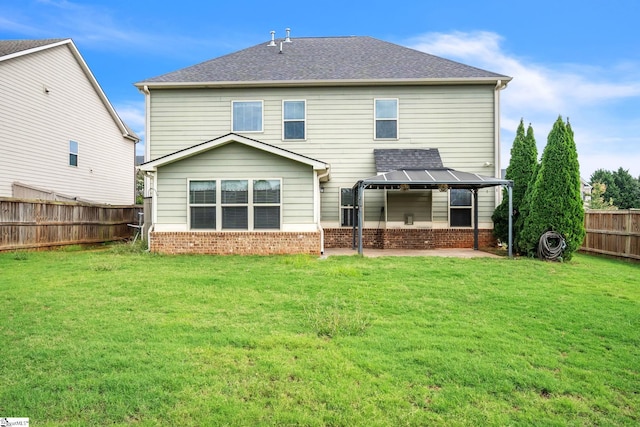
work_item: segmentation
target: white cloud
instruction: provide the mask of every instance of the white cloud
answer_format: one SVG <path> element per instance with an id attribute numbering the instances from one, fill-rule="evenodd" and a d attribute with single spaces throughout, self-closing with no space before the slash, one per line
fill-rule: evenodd
<path id="1" fill-rule="evenodd" d="M 629 61 L 611 65 L 606 68 L 592 64 L 567 64 L 541 63 L 505 52 L 501 45 L 502 37 L 493 32 L 449 33 L 428 33 L 408 41 L 409 45 L 419 50 L 513 77 L 506 90 L 501 93 L 502 167 L 508 166 L 510 148 L 520 118 L 524 118 L 526 125 L 532 123 L 541 155 L 549 131 L 559 115 L 570 118 L 575 133 L 582 175 L 588 178 L 594 170 L 601 168 L 613 170 L 623 167 L 637 177 L 640 172 L 640 65 Z"/>

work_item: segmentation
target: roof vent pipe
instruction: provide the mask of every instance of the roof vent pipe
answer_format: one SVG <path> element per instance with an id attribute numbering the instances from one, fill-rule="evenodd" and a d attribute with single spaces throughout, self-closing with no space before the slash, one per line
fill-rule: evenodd
<path id="1" fill-rule="evenodd" d="M 286 43 L 290 43 L 291 42 L 290 35 L 290 30 L 291 32 L 290 28 L 286 28 L 286 37 L 284 42 Z"/>
<path id="2" fill-rule="evenodd" d="M 279 54 L 282 54 L 283 52 L 283 43 L 281 40 L 279 50 Z"/>
<path id="3" fill-rule="evenodd" d="M 273 31 L 270 31 L 271 36 L 271 40 L 268 46 L 276 46 L 275 39 L 275 31 L 271 30 Z"/>

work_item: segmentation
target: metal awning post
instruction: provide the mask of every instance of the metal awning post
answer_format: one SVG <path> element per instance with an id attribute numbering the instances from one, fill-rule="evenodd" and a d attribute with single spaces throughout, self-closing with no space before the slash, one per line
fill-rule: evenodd
<path id="1" fill-rule="evenodd" d="M 474 220 L 473 219 L 474 225 L 474 245 L 473 249 L 478 251 L 479 247 L 479 243 L 478 242 L 479 238 L 478 217 L 479 219 L 478 206 L 478 189 L 473 187 L 472 192 L 473 198 Z"/>
<path id="2" fill-rule="evenodd" d="M 352 201 L 351 201 L 353 208 L 351 212 L 352 234 L 352 250 L 356 250 L 356 229 L 357 225 L 356 220 L 357 217 L 356 212 L 358 208 L 357 204 L 359 189 L 359 182 L 352 188 Z"/>
<path id="3" fill-rule="evenodd" d="M 361 181 L 358 186 L 357 193 L 358 198 L 357 203 L 358 213 L 357 211 L 358 233 L 358 254 L 363 256 L 363 229 L 364 215 L 361 209 L 363 205 L 364 197 L 364 190 L 365 184 Z"/>

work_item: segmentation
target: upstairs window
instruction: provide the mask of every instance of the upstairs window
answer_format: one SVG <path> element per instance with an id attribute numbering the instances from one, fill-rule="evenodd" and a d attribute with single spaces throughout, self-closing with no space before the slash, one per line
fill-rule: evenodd
<path id="1" fill-rule="evenodd" d="M 263 132 L 263 101 L 232 101 L 232 132 Z"/>
<path id="2" fill-rule="evenodd" d="M 398 139 L 398 99 L 375 99 L 375 139 Z"/>
<path id="3" fill-rule="evenodd" d="M 304 140 L 306 135 L 305 126 L 306 128 L 306 103 L 303 99 L 299 101 L 283 101 L 283 140 Z"/>
<path id="4" fill-rule="evenodd" d="M 472 227 L 472 194 L 471 190 L 465 189 L 450 189 L 450 227 Z"/>
<path id="5" fill-rule="evenodd" d="M 79 150 L 78 143 L 75 141 L 69 141 L 69 166 L 77 167 L 78 165 L 78 154 Z"/>

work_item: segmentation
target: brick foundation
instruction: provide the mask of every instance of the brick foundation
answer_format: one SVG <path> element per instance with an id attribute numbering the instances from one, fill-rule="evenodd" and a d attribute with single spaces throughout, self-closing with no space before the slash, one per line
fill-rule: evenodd
<path id="1" fill-rule="evenodd" d="M 228 255 L 232 254 L 245 255 L 301 254 L 320 255 L 321 240 L 319 232 L 152 232 L 150 238 L 150 251 L 165 254 L 205 254 Z"/>
<path id="2" fill-rule="evenodd" d="M 363 247 L 371 249 L 433 249 L 456 248 L 473 248 L 474 238 L 474 229 L 363 229 Z M 352 248 L 352 228 L 331 228 L 325 230 L 325 248 Z M 486 247 L 495 246 L 496 242 L 491 229 L 478 229 L 478 241 L 479 247 Z"/>

